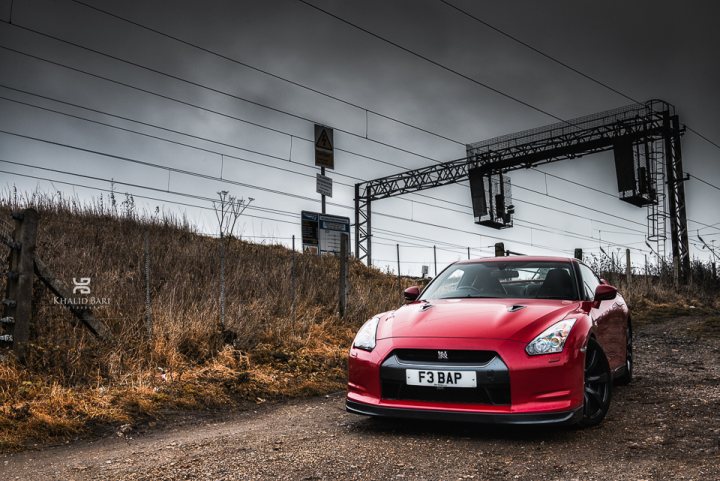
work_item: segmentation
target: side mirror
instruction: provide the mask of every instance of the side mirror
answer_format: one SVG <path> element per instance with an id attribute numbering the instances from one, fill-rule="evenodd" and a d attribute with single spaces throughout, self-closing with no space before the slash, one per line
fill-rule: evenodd
<path id="1" fill-rule="evenodd" d="M 414 301 L 419 297 L 420 293 L 420 289 L 416 286 L 412 286 L 404 290 L 404 298 L 406 302 L 410 302 Z"/>
<path id="2" fill-rule="evenodd" d="M 610 300 L 614 299 L 617 295 L 617 289 L 614 287 L 607 284 L 598 285 L 595 291 L 594 301 L 599 303 L 601 301 Z"/>

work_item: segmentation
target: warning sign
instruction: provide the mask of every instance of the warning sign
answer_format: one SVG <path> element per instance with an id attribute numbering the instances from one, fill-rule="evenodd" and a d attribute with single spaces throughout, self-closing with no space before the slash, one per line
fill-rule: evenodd
<path id="1" fill-rule="evenodd" d="M 319 173 L 316 176 L 316 192 L 320 194 L 325 196 L 332 197 L 332 179 Z"/>
<path id="2" fill-rule="evenodd" d="M 321 125 L 315 124 L 315 164 L 316 166 L 334 169 L 333 136 L 333 129 Z"/>

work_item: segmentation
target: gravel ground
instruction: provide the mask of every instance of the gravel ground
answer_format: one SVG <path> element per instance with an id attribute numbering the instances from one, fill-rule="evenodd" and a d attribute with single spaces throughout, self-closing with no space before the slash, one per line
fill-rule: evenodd
<path id="1" fill-rule="evenodd" d="M 374 420 L 345 413 L 342 393 L 323 397 L 262 406 L 256 410 L 220 416 L 182 416 L 173 425 L 142 432 L 130 430 L 121 437 L 116 436 L 95 440 L 0 457 L 0 479 L 127 480 L 203 479 L 212 480 L 283 479 L 300 480 L 337 479 L 505 479 L 535 480 L 598 479 L 609 480 L 674 479 L 720 480 L 720 334 L 701 318 L 682 318 L 639 327 L 636 333 L 636 380 L 628 387 L 616 387 L 610 414 L 602 425 L 591 429 L 506 427 Z"/>

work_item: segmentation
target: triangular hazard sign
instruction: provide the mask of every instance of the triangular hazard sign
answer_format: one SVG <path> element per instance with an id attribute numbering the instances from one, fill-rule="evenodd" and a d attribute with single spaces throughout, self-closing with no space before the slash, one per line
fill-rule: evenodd
<path id="1" fill-rule="evenodd" d="M 322 129 L 319 137 L 316 143 L 316 147 L 322 149 L 328 150 L 332 150 L 333 148 L 326 129 Z"/>

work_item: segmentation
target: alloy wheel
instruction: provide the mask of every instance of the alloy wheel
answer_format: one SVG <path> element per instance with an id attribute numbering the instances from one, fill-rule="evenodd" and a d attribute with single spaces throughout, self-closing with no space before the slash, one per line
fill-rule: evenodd
<path id="1" fill-rule="evenodd" d="M 600 423 L 606 415 L 610 405 L 612 380 L 610 371 L 607 359 L 599 344 L 594 339 L 590 339 L 587 346 L 585 361 L 584 386 L 584 395 L 583 418 L 580 425 L 587 426 L 592 426 Z"/>

